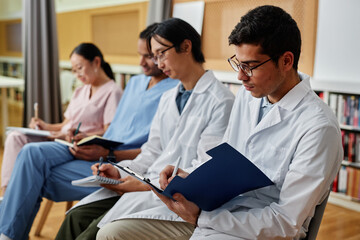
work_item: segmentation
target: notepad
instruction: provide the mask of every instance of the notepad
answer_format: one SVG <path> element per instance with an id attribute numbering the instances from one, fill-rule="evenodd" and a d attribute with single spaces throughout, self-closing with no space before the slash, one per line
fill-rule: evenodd
<path id="1" fill-rule="evenodd" d="M 115 148 L 124 143 L 111 140 L 95 135 L 87 137 L 84 138 L 78 142 L 77 141 L 77 146 L 81 146 L 94 144 L 102 146 L 105 148 L 110 149 Z M 55 139 L 55 141 L 61 143 L 70 147 L 73 147 L 73 144 L 64 140 L 60 139 Z"/>
<path id="2" fill-rule="evenodd" d="M 81 179 L 77 180 L 73 180 L 71 183 L 72 185 L 86 187 L 99 187 L 101 183 L 102 184 L 114 184 L 114 185 L 122 183 L 122 181 L 117 180 L 100 176 L 98 175 L 94 175 Z"/>
<path id="3" fill-rule="evenodd" d="M 50 131 L 40 130 L 33 129 L 31 128 L 13 127 L 7 127 L 6 129 L 7 133 L 9 131 L 17 131 L 22 133 L 26 135 L 38 136 L 47 137 L 51 135 Z"/>

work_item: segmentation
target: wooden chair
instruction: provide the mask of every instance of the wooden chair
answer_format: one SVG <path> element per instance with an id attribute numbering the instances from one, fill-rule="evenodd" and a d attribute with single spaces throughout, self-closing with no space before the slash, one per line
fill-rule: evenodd
<path id="1" fill-rule="evenodd" d="M 316 240 L 316 239 L 320 226 L 324 212 L 330 193 L 331 192 L 329 192 L 327 197 L 325 198 L 321 204 L 316 206 L 314 217 L 311 220 L 308 229 L 307 236 L 303 239 L 306 240 Z"/>
<path id="2" fill-rule="evenodd" d="M 41 231 L 44 225 L 49 213 L 52 206 L 54 202 L 52 200 L 46 199 L 45 200 L 43 204 L 45 204 L 45 206 L 40 218 L 40 219 L 35 231 L 35 236 L 40 236 Z M 68 201 L 66 205 L 66 207 L 65 212 L 69 210 L 72 206 L 73 205 L 73 201 Z"/>

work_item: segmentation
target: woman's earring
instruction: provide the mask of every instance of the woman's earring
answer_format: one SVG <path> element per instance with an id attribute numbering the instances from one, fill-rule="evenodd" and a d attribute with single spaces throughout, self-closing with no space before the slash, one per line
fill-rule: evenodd
<path id="1" fill-rule="evenodd" d="M 97 68 L 95 68 L 94 72 L 97 73 Z"/>

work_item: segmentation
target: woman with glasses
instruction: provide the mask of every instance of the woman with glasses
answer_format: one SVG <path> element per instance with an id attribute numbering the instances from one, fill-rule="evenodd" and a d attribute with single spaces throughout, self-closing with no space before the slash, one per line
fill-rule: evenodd
<path id="1" fill-rule="evenodd" d="M 93 43 L 81 43 L 71 52 L 70 59 L 73 72 L 76 76 L 84 85 L 79 87 L 75 90 L 71 100 L 64 114 L 64 121 L 56 124 L 47 123 L 39 118 L 32 118 L 29 127 L 35 129 L 46 130 L 52 132 L 49 137 L 41 137 L 26 135 L 17 131 L 11 132 L 7 137 L 5 144 L 2 166 L 1 181 L 2 195 L 4 194 L 7 186 L 18 154 L 24 145 L 30 142 L 48 141 L 57 138 L 70 141 L 71 130 L 77 128 L 81 122 L 80 136 L 84 133 L 91 135 L 102 135 L 110 124 L 115 114 L 115 111 L 122 94 L 122 90 L 116 85 L 110 65 L 105 61 L 101 52 Z"/>
<path id="2" fill-rule="evenodd" d="M 161 22 L 148 40 L 148 46 L 153 55 L 153 60 L 164 73 L 170 77 L 181 81 L 177 87 L 166 92 L 161 98 L 157 112 L 153 120 L 148 141 L 142 146 L 140 154 L 133 161 L 124 161 L 118 164 L 127 167 L 150 180 L 153 184 L 157 185 L 160 171 L 168 164 L 177 165 L 190 171 L 198 166 L 208 159 L 206 151 L 219 144 L 222 138 L 227 125 L 234 98 L 232 94 L 221 82 L 216 79 L 211 71 L 206 71 L 203 66 L 204 58 L 201 48 L 200 36 L 192 26 L 182 20 L 174 18 Z M 100 228 L 97 238 L 122 239 L 121 235 L 126 235 L 130 239 L 149 239 L 150 229 L 161 229 L 158 236 L 154 236 L 150 239 L 188 239 L 194 228 L 190 223 L 183 230 L 177 227 L 183 220 L 165 207 L 157 198 L 148 186 L 130 176 L 125 175 L 110 164 L 103 164 L 100 168 L 100 175 L 123 181 L 123 183 L 116 185 L 104 185 L 105 188 L 90 195 L 81 201 L 67 216 L 56 239 L 93 239 Z M 110 196 L 116 194 L 122 197 L 109 209 L 100 209 L 94 219 L 88 219 L 88 212 L 93 211 L 95 205 L 103 205 Z M 93 174 L 97 174 L 98 164 L 92 166 Z M 86 228 L 82 223 L 85 218 L 88 222 Z M 73 234 L 81 229 L 81 236 Z"/>

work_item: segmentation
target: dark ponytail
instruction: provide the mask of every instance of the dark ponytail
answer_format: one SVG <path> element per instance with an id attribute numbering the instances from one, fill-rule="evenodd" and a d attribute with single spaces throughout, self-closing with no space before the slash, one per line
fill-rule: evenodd
<path id="1" fill-rule="evenodd" d="M 102 62 L 101 66 L 104 71 L 109 78 L 113 80 L 115 79 L 114 76 L 113 72 L 110 65 L 107 62 L 103 61 Z"/>
<path id="2" fill-rule="evenodd" d="M 101 67 L 109 78 L 113 80 L 114 80 L 114 77 L 113 72 L 110 66 L 107 62 L 105 62 L 102 54 L 98 47 L 91 43 L 82 43 L 75 47 L 73 51 L 71 52 L 70 57 L 75 53 L 83 57 L 91 62 L 93 61 L 96 56 L 100 57 L 101 61 Z"/>

